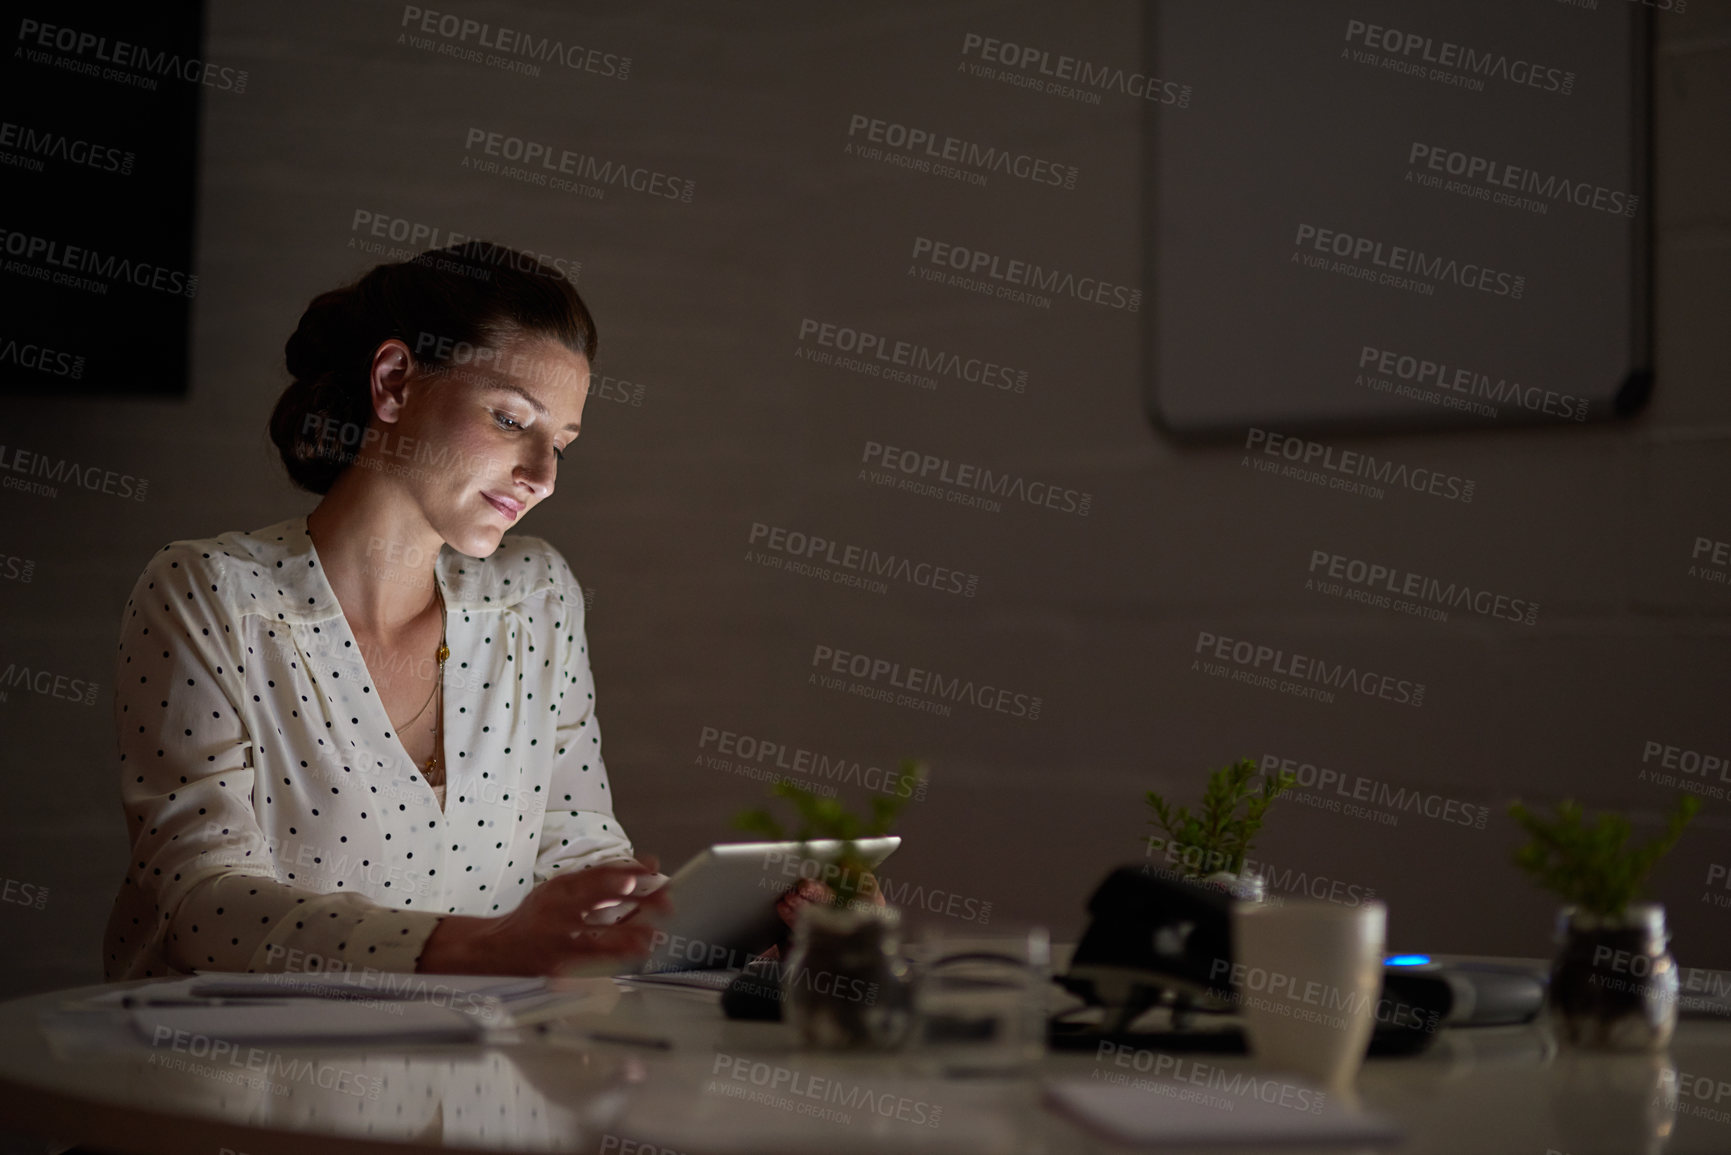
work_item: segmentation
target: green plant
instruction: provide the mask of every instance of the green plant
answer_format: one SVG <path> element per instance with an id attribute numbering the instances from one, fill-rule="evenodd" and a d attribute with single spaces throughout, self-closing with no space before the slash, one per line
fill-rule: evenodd
<path id="1" fill-rule="evenodd" d="M 1174 812 L 1163 796 L 1150 789 L 1145 798 L 1155 817 L 1148 820 L 1165 834 L 1168 846 L 1178 851 L 1185 876 L 1196 877 L 1224 870 L 1236 875 L 1243 870 L 1245 858 L 1273 800 L 1294 785 L 1297 777 L 1289 771 L 1261 779 L 1260 789 L 1256 788 L 1257 766 L 1253 759 L 1246 758 L 1211 772 L 1203 798 L 1200 815 L 1193 815 L 1183 805 Z M 1190 861 L 1190 850 L 1198 851 L 1197 862 Z M 1236 813 L 1241 805 L 1245 808 L 1241 817 Z"/>
<path id="2" fill-rule="evenodd" d="M 1628 817 L 1615 811 L 1602 812 L 1589 826 L 1580 805 L 1569 798 L 1557 803 L 1554 818 L 1532 812 L 1518 800 L 1510 804 L 1509 813 L 1532 840 L 1517 850 L 1513 861 L 1540 886 L 1587 912 L 1604 917 L 1620 916 L 1634 899 L 1654 866 L 1675 844 L 1700 807 L 1698 798 L 1684 793 L 1661 834 L 1637 850 L 1626 845 L 1632 832 Z"/>
<path id="3" fill-rule="evenodd" d="M 800 824 L 790 837 L 766 808 L 743 811 L 734 818 L 735 828 L 762 835 L 772 841 L 799 841 L 802 851 L 813 840 L 840 840 L 842 844 L 833 871 L 825 870 L 834 906 L 847 907 L 857 899 L 871 866 L 858 851 L 854 839 L 887 834 L 889 826 L 926 774 L 926 764 L 912 758 L 903 760 L 895 779 L 897 794 L 872 797 L 869 819 L 846 810 L 839 799 L 822 797 L 785 779 L 774 784 L 770 794 L 793 802 Z"/>

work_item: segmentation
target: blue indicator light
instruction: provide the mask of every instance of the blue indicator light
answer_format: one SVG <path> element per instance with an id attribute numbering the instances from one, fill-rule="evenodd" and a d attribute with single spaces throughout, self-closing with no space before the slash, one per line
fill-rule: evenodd
<path id="1" fill-rule="evenodd" d="M 1430 956 L 1417 954 L 1404 954 L 1390 956 L 1384 961 L 1387 966 L 1419 966 L 1431 964 Z"/>

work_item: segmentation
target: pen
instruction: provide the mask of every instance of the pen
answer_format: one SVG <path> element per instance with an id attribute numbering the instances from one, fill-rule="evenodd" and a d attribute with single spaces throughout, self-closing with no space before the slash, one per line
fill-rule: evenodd
<path id="1" fill-rule="evenodd" d="M 201 1007 L 249 1007 L 285 1005 L 282 999 L 222 999 L 176 998 L 156 999 L 144 997 L 123 996 L 120 1005 L 125 1008 L 140 1007 L 196 1006 Z"/>

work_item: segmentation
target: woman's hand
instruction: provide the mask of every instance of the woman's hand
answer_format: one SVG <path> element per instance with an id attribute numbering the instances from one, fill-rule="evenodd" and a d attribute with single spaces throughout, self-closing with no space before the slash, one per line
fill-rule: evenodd
<path id="1" fill-rule="evenodd" d="M 796 927 L 799 912 L 804 906 L 813 904 L 826 905 L 833 901 L 833 894 L 826 885 L 813 879 L 801 878 L 796 885 L 781 895 L 776 904 L 777 914 L 790 929 Z"/>
<path id="2" fill-rule="evenodd" d="M 514 911 L 499 917 L 446 916 L 428 938 L 416 967 L 421 973 L 553 975 L 572 965 L 608 959 L 625 964 L 645 958 L 652 949 L 654 929 L 648 922 L 632 922 L 630 916 L 613 925 L 590 925 L 583 920 L 587 913 L 631 896 L 640 878 L 656 872 L 639 863 L 610 862 L 553 877 L 534 887 Z M 644 909 L 669 911 L 672 901 L 659 890 L 637 899 L 633 915 Z"/>
<path id="3" fill-rule="evenodd" d="M 778 899 L 776 909 L 779 916 L 790 929 L 796 926 L 800 909 L 807 905 L 828 905 L 833 903 L 834 895 L 830 888 L 814 879 L 803 878 Z M 867 873 L 862 876 L 861 884 L 856 901 L 868 901 L 875 906 L 886 906 L 887 902 L 873 874 Z M 766 959 L 780 959 L 779 946 L 771 948 L 758 957 Z M 869 900 L 863 897 L 869 894 Z"/>
<path id="4" fill-rule="evenodd" d="M 808 904 L 826 905 L 834 902 L 834 894 L 828 886 L 814 879 L 801 878 L 797 884 L 782 895 L 777 903 L 777 913 L 790 928 L 796 926 L 799 909 Z M 877 906 L 886 906 L 887 902 L 874 876 L 868 872 L 862 874 L 860 886 L 856 894 L 855 902 L 865 901 Z"/>
<path id="5" fill-rule="evenodd" d="M 641 862 L 650 874 L 659 874 L 659 861 L 658 856 L 646 852 L 636 857 L 636 861 Z M 636 917 L 644 908 L 641 899 L 631 911 L 618 920 L 619 923 L 627 922 Z M 658 886 L 656 894 L 661 890 Z M 665 887 L 665 881 L 660 885 Z"/>

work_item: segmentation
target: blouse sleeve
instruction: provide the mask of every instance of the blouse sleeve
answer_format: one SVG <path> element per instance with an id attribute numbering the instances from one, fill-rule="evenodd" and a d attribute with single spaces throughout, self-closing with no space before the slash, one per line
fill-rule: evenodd
<path id="1" fill-rule="evenodd" d="M 550 793 L 540 834 L 534 876 L 537 885 L 557 873 L 615 860 L 634 858 L 632 843 L 614 814 L 607 772 L 602 760 L 600 724 L 596 715 L 595 686 L 588 654 L 582 591 L 559 551 L 548 544 L 549 562 L 561 591 L 555 650 L 558 665 L 555 748 L 550 779 Z M 658 874 L 656 886 L 667 877 Z"/>
<path id="2" fill-rule="evenodd" d="M 156 925 L 128 928 L 146 947 L 154 940 L 168 965 L 176 970 L 265 971 L 348 970 L 413 971 L 422 947 L 442 916 L 385 907 L 357 894 L 327 894 L 278 882 L 267 837 L 254 812 L 254 748 L 243 703 L 241 642 L 219 593 L 221 574 L 196 547 L 177 542 L 156 554 L 136 583 L 122 623 L 115 700 L 123 805 L 133 845 L 124 886 L 135 889 L 133 909 L 150 914 Z"/>

